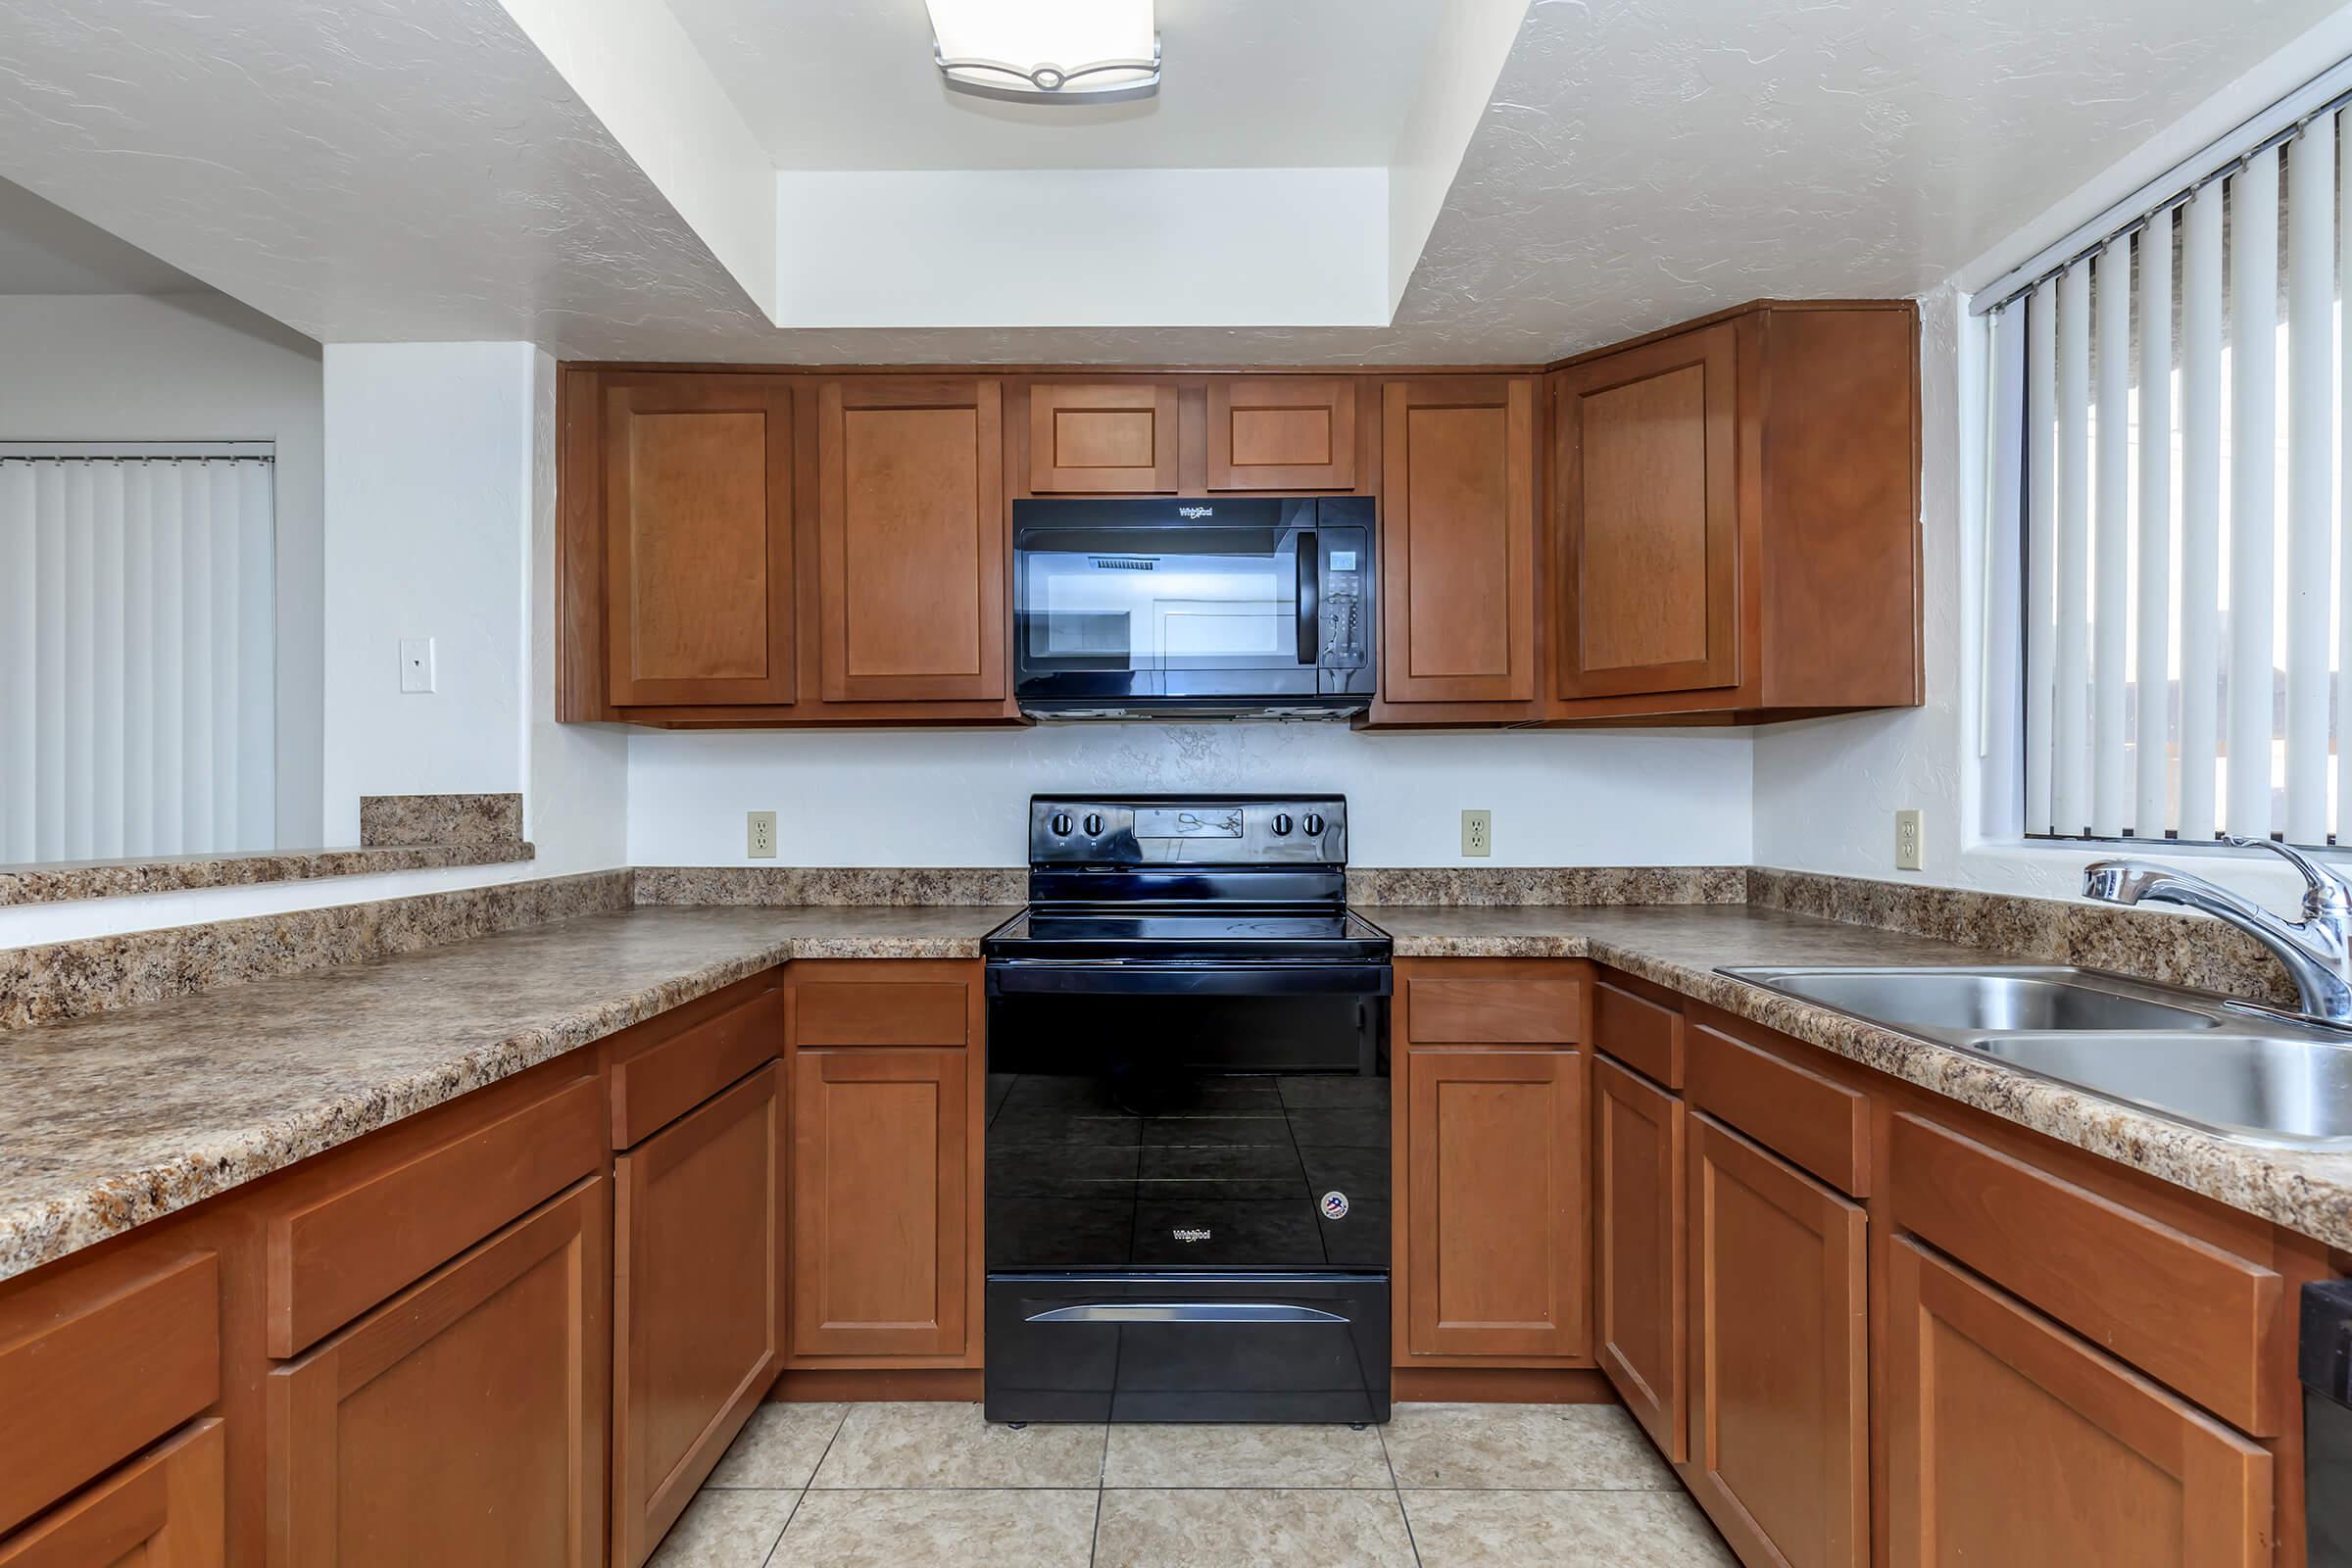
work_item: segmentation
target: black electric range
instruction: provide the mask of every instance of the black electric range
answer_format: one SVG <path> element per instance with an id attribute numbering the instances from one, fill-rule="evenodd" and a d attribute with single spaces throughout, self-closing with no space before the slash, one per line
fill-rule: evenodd
<path id="1" fill-rule="evenodd" d="M 1345 906 L 1347 803 L 1335 796 L 1126 797 L 1032 801 L 1030 906 L 984 942 L 989 1000 L 986 1157 L 987 1410 L 997 1420 L 1385 1420 L 1388 1408 L 1391 1196 L 1390 939 Z"/>

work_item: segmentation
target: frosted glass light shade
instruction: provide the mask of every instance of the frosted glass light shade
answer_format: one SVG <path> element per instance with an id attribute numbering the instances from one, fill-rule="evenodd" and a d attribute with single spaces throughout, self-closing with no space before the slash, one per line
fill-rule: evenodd
<path id="1" fill-rule="evenodd" d="M 1128 99 L 1155 93 L 1160 74 L 1153 0 L 925 0 L 935 34 L 937 64 L 952 87 L 981 95 L 1021 101 Z"/>

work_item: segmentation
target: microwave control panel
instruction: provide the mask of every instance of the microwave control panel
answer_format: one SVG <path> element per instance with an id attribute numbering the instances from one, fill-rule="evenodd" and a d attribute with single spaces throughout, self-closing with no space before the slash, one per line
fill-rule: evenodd
<path id="1" fill-rule="evenodd" d="M 1366 662 L 1365 629 L 1370 610 L 1365 603 L 1365 584 L 1369 581 L 1367 530 L 1343 527 L 1326 529 L 1321 537 L 1320 665 L 1329 668 L 1361 668 Z"/>

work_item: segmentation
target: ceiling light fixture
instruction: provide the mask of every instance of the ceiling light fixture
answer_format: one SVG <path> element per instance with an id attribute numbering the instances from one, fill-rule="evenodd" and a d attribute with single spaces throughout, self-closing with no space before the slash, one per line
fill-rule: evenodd
<path id="1" fill-rule="evenodd" d="M 1160 52 L 1152 0 L 925 0 L 935 35 L 935 60 L 949 86 L 965 93 L 1016 102 L 1117 102 L 1152 96 L 1159 85 Z"/>

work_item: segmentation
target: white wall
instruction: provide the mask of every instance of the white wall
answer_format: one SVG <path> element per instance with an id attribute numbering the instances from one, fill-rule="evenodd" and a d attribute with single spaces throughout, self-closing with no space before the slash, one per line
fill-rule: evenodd
<path id="1" fill-rule="evenodd" d="M 207 292 L 178 295 L 0 296 L 0 441 L 264 440 L 275 443 L 276 721 L 277 842 L 292 847 L 321 843 L 322 433 L 319 345 L 223 296 Z"/>
<path id="2" fill-rule="evenodd" d="M 1623 733 L 1357 734 L 1338 725 L 1057 725 L 1021 732 L 638 733 L 628 739 L 628 857 L 634 864 L 755 864 L 744 858 L 746 810 L 777 810 L 779 865 L 1014 866 L 1026 862 L 1025 801 L 1033 792 L 1340 790 L 1350 798 L 1351 862 L 1364 866 L 1745 863 L 1749 857 L 1750 743 L 1743 734 Z M 1459 810 L 1480 808 L 1494 811 L 1494 855 L 1488 860 L 1459 858 Z"/>

